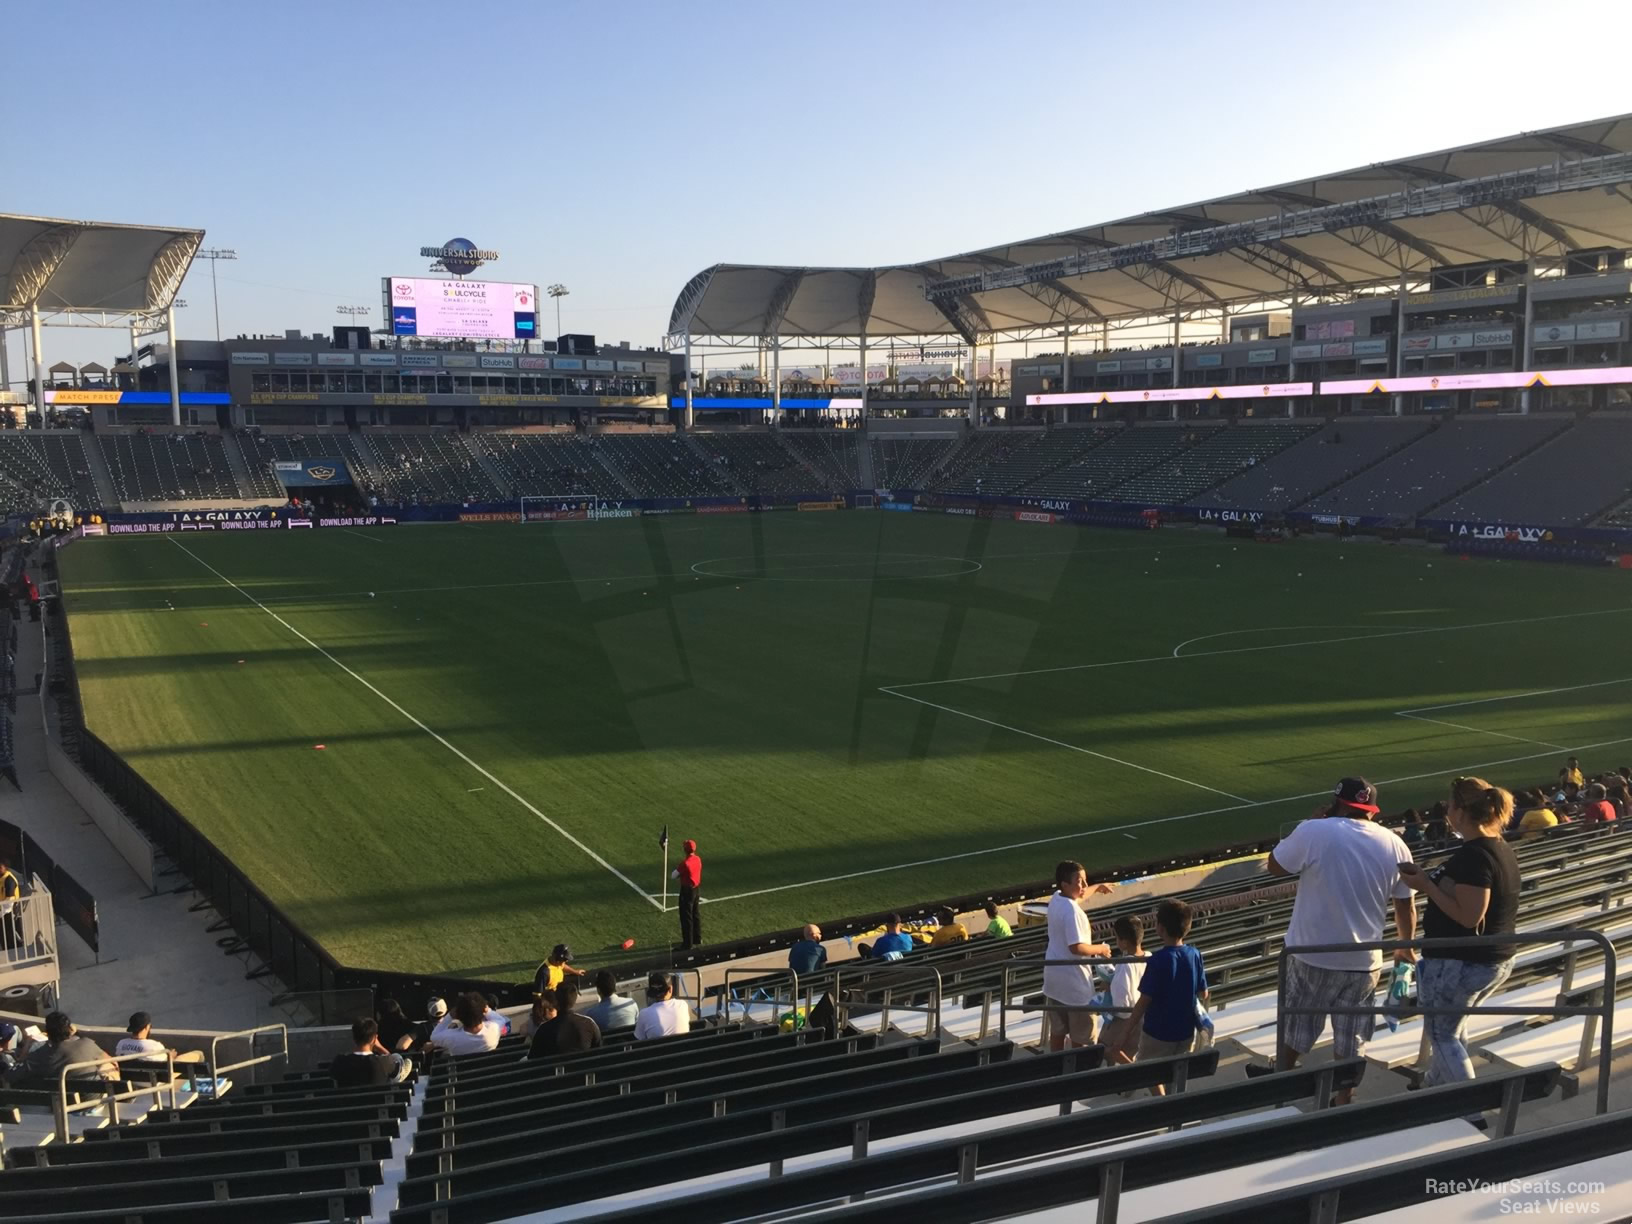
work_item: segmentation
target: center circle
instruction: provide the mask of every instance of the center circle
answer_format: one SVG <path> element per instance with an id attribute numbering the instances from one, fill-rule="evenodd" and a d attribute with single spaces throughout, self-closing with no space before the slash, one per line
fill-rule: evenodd
<path id="1" fill-rule="evenodd" d="M 973 574 L 983 569 L 983 564 L 972 559 L 925 554 L 889 552 L 810 552 L 731 556 L 702 560 L 689 567 L 697 575 L 725 578 L 799 582 L 843 582 L 942 578 Z"/>

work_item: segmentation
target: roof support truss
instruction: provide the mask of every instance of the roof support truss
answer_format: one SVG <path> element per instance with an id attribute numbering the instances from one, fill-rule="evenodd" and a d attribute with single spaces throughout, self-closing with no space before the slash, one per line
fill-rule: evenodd
<path id="1" fill-rule="evenodd" d="M 147 302 L 150 308 L 163 308 L 173 301 L 203 240 L 203 234 L 198 232 L 179 235 L 167 242 L 155 256 L 150 266 L 146 286 Z"/>
<path id="2" fill-rule="evenodd" d="M 1242 245 L 1275 240 L 1292 242 L 1300 236 L 1370 229 L 1435 262 L 1451 263 L 1429 244 L 1408 234 L 1398 223 L 1407 220 L 1484 207 L 1509 207 L 1531 198 L 1598 187 L 1614 188 L 1632 181 L 1632 154 L 1616 153 L 1477 178 L 1436 183 L 1349 202 L 1323 203 L 1256 220 L 1185 231 L 1141 242 L 1103 248 L 1028 265 L 951 279 L 931 289 L 931 294 L 969 294 L 1143 265 L 1150 267 L 1190 257 L 1225 253 Z"/>
<path id="3" fill-rule="evenodd" d="M 71 224 L 53 225 L 36 235 L 21 247 L 9 271 L 5 285 L 4 304 L 17 308 L 30 306 L 34 304 L 83 231 L 82 227 Z"/>

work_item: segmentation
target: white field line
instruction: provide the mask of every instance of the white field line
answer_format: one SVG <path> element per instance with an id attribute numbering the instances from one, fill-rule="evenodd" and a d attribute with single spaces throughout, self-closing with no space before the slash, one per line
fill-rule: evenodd
<path id="1" fill-rule="evenodd" d="M 345 532 L 366 540 L 377 545 L 383 543 L 382 539 L 376 536 L 370 535 L 355 529 L 344 529 L 340 529 Z"/>
<path id="2" fill-rule="evenodd" d="M 629 886 L 635 893 L 650 902 L 650 898 L 639 885 L 499 778 L 336 657 L 173 537 L 167 539 L 207 570 L 389 706 L 559 834 L 597 864 Z"/>
<path id="3" fill-rule="evenodd" d="M 1632 677 L 1625 677 L 1571 686 L 1565 686 L 1452 703 L 1419 707 L 1396 712 L 1402 715 L 1407 715 L 1522 699 L 1537 696 L 1580 691 L 1618 684 L 1632 683 Z"/>
<path id="4" fill-rule="evenodd" d="M 1252 802 L 1242 797 L 1172 774 L 1096 751 L 1061 741 L 947 706 L 897 692 L 891 687 L 881 687 L 879 691 L 899 698 L 1062 748 L 1173 781 L 1247 804 Z"/>
<path id="5" fill-rule="evenodd" d="M 909 869 L 1083 838 L 1088 838 L 1236 811 L 1243 811 L 1314 798 L 1330 798 L 1330 790 L 1314 792 L 1228 806 L 1114 826 L 1107 826 L 880 867 L 712 898 L 703 899 L 708 903 L 719 903 Z M 1496 760 L 1462 764 L 1417 774 L 1381 780 L 1377 785 L 1390 785 L 1536 759 L 1553 755 L 1552 750 Z M 1575 753 L 1632 742 L 1628 737 L 1572 746 L 1565 750 Z"/>
<path id="6" fill-rule="evenodd" d="M 1287 632 L 1317 629 L 1338 629 L 1342 630 L 1371 629 L 1383 631 L 1373 636 L 1386 635 L 1389 631 L 1386 626 L 1378 625 L 1301 625 L 1299 626 L 1264 626 L 1230 630 L 1198 636 L 1187 640 L 1175 646 L 1171 654 L 1173 658 L 1181 657 L 1184 647 L 1200 642 L 1228 636 L 1237 636 L 1252 633 Z M 1419 626 L 1407 627 L 1412 631 L 1425 628 Z"/>
<path id="7" fill-rule="evenodd" d="M 1444 720 L 1424 717 L 1424 712 L 1456 709 L 1479 705 L 1516 700 L 1537 696 L 1573 692 L 1632 682 L 1632 676 L 1571 686 L 1565 686 L 1486 698 L 1421 707 L 1396 712 L 1397 716 L 1519 742 L 1530 743 L 1560 751 L 1566 751 L 1563 746 L 1535 739 Z"/>
<path id="8" fill-rule="evenodd" d="M 1413 720 L 1457 729 L 1472 733 L 1485 735 L 1523 743 L 1527 743 L 1562 751 L 1563 746 L 1540 740 L 1438 719 L 1428 718 L 1412 713 L 1396 712 L 1397 716 Z"/>
<path id="9" fill-rule="evenodd" d="M 1190 659 L 1310 647 L 1354 641 L 1366 641 L 1434 633 L 1450 633 L 1478 629 L 1631 613 L 1632 607 L 1583 612 L 1549 615 L 1418 629 L 1397 630 L 1349 636 L 1198 652 L 1182 655 L 1165 655 L 949 678 L 893 685 L 891 690 L 1012 678 L 1022 676 L 1079 671 L 1183 659 Z"/>

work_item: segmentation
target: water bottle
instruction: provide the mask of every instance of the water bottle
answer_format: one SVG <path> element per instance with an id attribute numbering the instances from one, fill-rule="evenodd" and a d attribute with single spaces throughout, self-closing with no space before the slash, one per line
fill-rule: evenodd
<path id="1" fill-rule="evenodd" d="M 1400 1015 L 1415 1004 L 1417 992 L 1414 967 L 1409 962 L 1395 962 L 1383 1010 L 1384 1021 L 1391 1032 L 1397 1031 Z"/>
<path id="2" fill-rule="evenodd" d="M 1214 1038 L 1214 1023 L 1205 1002 L 1198 997 L 1196 1003 L 1196 1020 L 1197 1034 L 1194 1048 L 1198 1050 L 1208 1049 L 1212 1046 Z"/>

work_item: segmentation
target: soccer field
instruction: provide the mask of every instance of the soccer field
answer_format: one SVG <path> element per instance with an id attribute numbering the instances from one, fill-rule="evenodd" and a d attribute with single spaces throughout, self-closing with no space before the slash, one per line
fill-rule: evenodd
<path id="1" fill-rule="evenodd" d="M 927 514 L 786 513 L 634 519 L 614 522 L 177 535 L 75 543 L 61 561 L 87 723 L 344 963 L 394 970 L 515 976 L 561 940 L 588 966 L 626 936 L 646 952 L 677 937 L 676 915 L 659 913 L 659 829 L 701 842 L 707 941 L 1046 876 L 1062 856 L 1102 867 L 1268 833 L 1306 814 L 1345 772 L 1379 783 L 1385 811 L 1438 798 L 1451 775 L 1478 770 L 1511 785 L 1553 776 L 1569 749 L 1592 771 L 1632 757 L 1632 573 L 1457 559 L 1424 548 L 1322 539 L 1267 545 L 1184 531 L 1101 531 Z"/>

